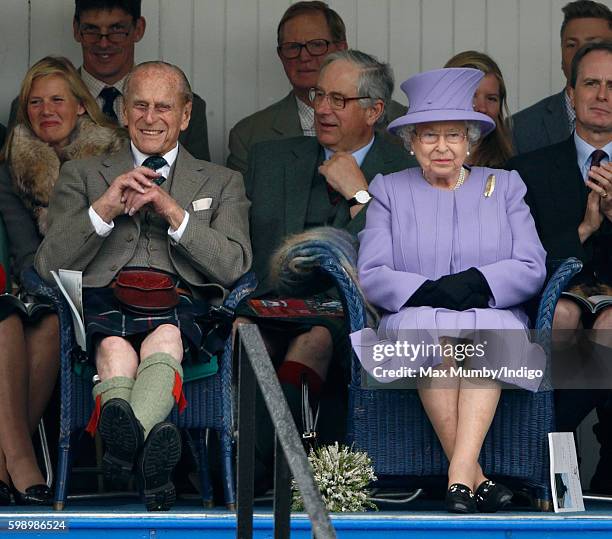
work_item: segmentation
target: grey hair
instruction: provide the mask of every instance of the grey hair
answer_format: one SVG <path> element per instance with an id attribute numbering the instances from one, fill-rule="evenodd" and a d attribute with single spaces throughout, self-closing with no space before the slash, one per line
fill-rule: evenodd
<path id="1" fill-rule="evenodd" d="M 151 61 L 143 62 L 133 67 L 126 77 L 123 86 L 123 94 L 127 96 L 129 93 L 129 85 L 135 74 L 142 70 L 152 69 L 165 70 L 172 72 L 177 76 L 181 84 L 180 91 L 182 98 L 184 99 L 184 103 L 193 102 L 193 93 L 189 82 L 184 72 L 177 65 L 158 60 L 156 61 Z"/>
<path id="2" fill-rule="evenodd" d="M 348 49 L 334 52 L 328 55 L 323 62 L 320 71 L 321 72 L 328 66 L 335 61 L 342 60 L 350 62 L 357 66 L 360 70 L 359 77 L 357 83 L 357 91 L 358 95 L 368 95 L 369 99 L 365 98 L 358 101 L 363 108 L 371 106 L 378 100 L 382 100 L 384 104 L 384 110 L 382 115 L 377 119 L 377 125 L 381 125 L 385 123 L 386 114 L 392 97 L 394 86 L 394 77 L 392 69 L 388 63 L 380 62 L 377 58 L 373 56 L 355 49 Z"/>
<path id="3" fill-rule="evenodd" d="M 416 124 L 410 124 L 400 127 L 396 131 L 396 135 L 401 138 L 406 149 L 409 151 L 411 150 L 411 137 L 416 134 Z M 469 145 L 473 145 L 477 143 L 481 136 L 481 128 L 479 123 L 468 119 L 465 123 L 467 131 L 467 137 Z"/>

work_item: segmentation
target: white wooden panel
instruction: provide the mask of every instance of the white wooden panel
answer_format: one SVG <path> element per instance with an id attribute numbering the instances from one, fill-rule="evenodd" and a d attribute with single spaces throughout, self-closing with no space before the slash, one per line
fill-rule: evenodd
<path id="1" fill-rule="evenodd" d="M 565 86 L 566 82 L 565 77 L 561 68 L 561 49 L 560 30 L 563 19 L 562 7 L 567 4 L 566 0 L 551 0 L 550 13 L 551 26 L 550 43 L 550 52 L 551 56 L 549 68 L 550 70 L 550 85 L 549 94 L 557 93 Z"/>
<path id="2" fill-rule="evenodd" d="M 193 41 L 194 21 L 193 12 L 194 8 L 192 0 L 160 0 L 160 56 L 164 60 L 177 65 L 183 69 L 190 81 L 193 73 Z"/>
<path id="3" fill-rule="evenodd" d="M 257 55 L 257 77 L 256 84 L 250 84 L 250 91 L 256 91 L 257 109 L 262 109 L 284 97 L 290 89 L 290 85 L 287 79 L 276 51 L 277 43 L 277 26 L 283 14 L 290 4 L 287 0 L 259 0 L 257 26 L 252 30 L 257 31 L 258 42 Z"/>
<path id="4" fill-rule="evenodd" d="M 226 84 L 225 89 L 225 106 L 226 130 L 223 140 L 227 140 L 230 128 L 238 121 L 258 109 L 255 89 L 258 68 L 257 63 L 257 46 L 258 42 L 257 29 L 257 2 L 237 0 L 226 0 L 226 9 L 227 13 L 225 43 L 226 52 L 225 67 Z"/>
<path id="5" fill-rule="evenodd" d="M 423 2 L 422 7 L 422 40 L 421 69 L 426 70 L 435 69 L 441 67 L 453 54 L 453 0 L 428 0 Z"/>
<path id="6" fill-rule="evenodd" d="M 407 105 L 407 100 L 400 88 L 400 84 L 414 74 L 420 71 L 421 25 L 421 3 L 417 0 L 390 0 L 389 7 L 389 19 L 390 47 L 389 60 L 393 68 L 396 81 L 394 95 L 394 100 Z"/>
<path id="7" fill-rule="evenodd" d="M 135 62 L 140 63 L 146 61 L 158 60 L 161 58 L 160 51 L 160 0 L 148 0 L 142 3 L 142 15 L 145 19 L 146 27 L 144 35 L 140 42 L 136 45 L 135 54 Z"/>
<path id="8" fill-rule="evenodd" d="M 397 81 L 395 99 L 406 102 L 398 84 L 418 71 L 440 67 L 455 53 L 467 49 L 484 50 L 498 62 L 507 83 L 510 107 L 513 112 L 561 89 L 564 82 L 560 66 L 560 43 L 558 34 L 562 18 L 561 8 L 570 0 L 377 0 L 328 0 L 331 7 L 337 11 L 346 23 L 349 46 L 369 52 L 389 61 L 394 69 Z M 213 160 L 221 162 L 226 151 L 228 130 L 236 121 L 280 98 L 290 88 L 275 52 L 277 23 L 286 7 L 295 0 L 146 0 L 143 4 L 143 14 L 148 22 L 145 36 L 136 48 L 136 61 L 164 58 L 181 66 L 188 74 L 194 88 L 208 103 L 209 137 Z M 46 54 L 64 54 L 79 65 L 81 61 L 80 47 L 73 40 L 71 27 L 74 5 L 73 0 L 2 0 L 3 15 L 0 27 L 3 38 L 0 47 L 0 66 L 5 83 L 1 90 L 4 101 L 0 106 L 0 119 L 6 120 L 9 96 L 14 96 L 27 66 Z M 612 0 L 604 0 L 611 7 Z"/>
<path id="9" fill-rule="evenodd" d="M 454 54 L 467 50 L 485 51 L 486 47 L 486 0 L 462 0 L 454 3 Z"/>
<path id="10" fill-rule="evenodd" d="M 551 28 L 550 13 L 550 5 L 549 1 L 534 2 L 530 0 L 519 0 L 519 82 L 518 91 L 519 107 L 523 108 L 549 95 L 551 86 L 549 65 L 551 60 L 550 43 Z"/>
<path id="11" fill-rule="evenodd" d="M 357 17 L 357 4 L 356 0 L 331 0 L 327 3 L 340 15 L 345 24 L 348 44 L 350 48 L 355 48 L 360 49 L 359 41 L 359 37 L 357 33 L 358 22 Z"/>
<path id="12" fill-rule="evenodd" d="M 206 101 L 209 144 L 211 155 L 211 160 L 218 163 L 224 162 L 225 142 L 224 134 L 226 129 L 224 113 L 225 99 L 225 82 L 224 71 L 225 67 L 224 52 L 224 47 L 226 27 L 225 8 L 224 3 L 217 0 L 196 0 L 194 8 L 194 23 L 196 30 L 194 34 L 194 67 L 191 82 L 193 89 Z"/>
<path id="13" fill-rule="evenodd" d="M 11 102 L 18 93 L 23 76 L 27 70 L 29 61 L 28 54 L 28 4 L 22 0 L 3 0 L 2 11 L 3 15 L 0 21 L 0 31 L 2 35 L 0 42 L 0 77 L 3 82 L 0 86 L 0 122 L 7 126 Z"/>
<path id="14" fill-rule="evenodd" d="M 72 24 L 74 13 L 74 0 L 55 0 L 51 3 L 47 0 L 31 0 L 31 14 L 30 31 L 31 35 L 30 48 L 30 65 L 48 55 L 60 55 L 68 57 L 76 66 L 80 66 L 82 57 L 80 46 L 74 39 Z"/>
<path id="15" fill-rule="evenodd" d="M 519 108 L 519 94 L 518 90 L 519 78 L 518 60 L 519 46 L 518 11 L 518 0 L 487 0 L 487 33 L 486 37 L 487 47 L 486 51 L 498 64 L 502 72 L 508 93 L 508 103 L 511 113 L 516 112 Z"/>
<path id="16" fill-rule="evenodd" d="M 357 0 L 357 39 L 359 44 L 358 49 L 376 56 L 382 61 L 387 61 L 389 57 L 389 0 L 381 0 L 375 3 L 371 0 Z"/>

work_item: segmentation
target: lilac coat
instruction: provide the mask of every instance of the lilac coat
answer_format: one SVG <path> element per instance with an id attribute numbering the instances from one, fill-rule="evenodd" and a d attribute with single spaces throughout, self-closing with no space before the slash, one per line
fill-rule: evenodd
<path id="1" fill-rule="evenodd" d="M 365 352 L 377 343 L 387 343 L 399 339 L 405 330 L 418 330 L 430 334 L 460 336 L 460 331 L 487 330 L 517 330 L 522 336 L 519 349 L 514 341 L 511 364 L 515 367 L 533 361 L 542 367 L 545 359 L 539 346 L 536 351 L 526 338 L 527 317 L 519 305 L 538 293 L 545 280 L 545 252 L 538 237 L 533 219 L 523 198 L 527 189 L 517 173 L 503 170 L 474 167 L 466 181 L 458 190 L 444 190 L 433 187 L 424 179 L 418 167 L 383 176 L 378 174 L 369 187 L 374 198 L 367 209 L 366 226 L 359 236 L 360 244 L 358 261 L 359 279 L 368 300 L 384 312 L 377 332 L 368 328 L 350 335 L 353 345 L 365 368 L 370 371 Z M 472 309 L 460 312 L 428 307 L 404 307 L 405 303 L 425 281 L 465 270 L 474 266 L 484 275 L 492 292 L 488 309 Z M 495 188 L 489 198 L 484 196 L 489 174 L 496 176 Z M 499 364 L 508 359 L 497 357 Z"/>

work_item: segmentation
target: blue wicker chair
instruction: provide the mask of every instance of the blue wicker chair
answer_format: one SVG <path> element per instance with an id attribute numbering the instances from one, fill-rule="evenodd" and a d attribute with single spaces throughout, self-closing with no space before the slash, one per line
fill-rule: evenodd
<path id="1" fill-rule="evenodd" d="M 422 477 L 447 475 L 448 462 L 415 390 L 365 388 L 362 382 L 363 369 L 353 353 L 349 390 L 348 441 L 357 449 L 366 451 L 372 459 L 375 472 L 379 479 L 386 477 L 406 477 L 417 486 Z M 519 481 L 530 490 L 535 504 L 542 509 L 552 508 L 548 469 L 548 433 L 554 431 L 554 406 L 552 389 L 545 383 L 539 392 L 533 393 L 523 390 L 503 390 L 493 423 L 485 440 L 481 454 L 481 464 L 486 474 L 495 477 L 508 477 Z M 351 332 L 362 329 L 366 323 L 366 313 L 362 295 L 332 249 L 323 242 L 305 241 L 293 247 L 293 255 L 297 257 L 302 252 L 307 253 L 309 264 L 334 282 L 340 294 Z M 540 300 L 535 327 L 541 345 L 549 353 L 554 309 L 561 293 L 569 281 L 583 267 L 579 260 L 571 258 L 561 264 L 545 287 Z"/>
<path id="2" fill-rule="evenodd" d="M 235 508 L 235 495 L 233 463 L 232 378 L 232 348 L 228 338 L 217 374 L 184 384 L 184 392 L 188 405 L 182 414 L 178 414 L 176 405 L 169 418 L 180 428 L 198 431 L 197 445 L 199 456 L 199 466 L 202 500 L 205 507 L 213 505 L 212 492 L 208 470 L 205 436 L 206 429 L 214 429 L 220 437 L 225 504 L 231 509 Z M 60 377 L 61 393 L 59 449 L 54 504 L 55 510 L 62 510 L 65 506 L 71 462 L 71 441 L 76 432 L 85 429 L 93 410 L 92 383 L 89 378 L 78 375 L 73 368 L 75 354 L 81 351 L 75 343 L 70 309 L 58 289 L 45 283 L 32 269 L 24 274 L 24 285 L 30 292 L 51 299 L 56 307 L 60 321 L 61 356 Z M 255 274 L 247 273 L 236 285 L 223 305 L 233 310 L 240 301 L 256 288 Z"/>

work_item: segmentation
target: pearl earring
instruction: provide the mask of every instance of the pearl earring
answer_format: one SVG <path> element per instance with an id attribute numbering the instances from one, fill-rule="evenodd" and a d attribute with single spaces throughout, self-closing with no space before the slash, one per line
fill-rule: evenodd
<path id="1" fill-rule="evenodd" d="M 468 150 L 466 154 L 468 156 L 470 156 L 470 151 Z"/>
<path id="2" fill-rule="evenodd" d="M 409 153 L 411 156 L 414 156 L 415 154 L 413 150 L 410 150 Z"/>

